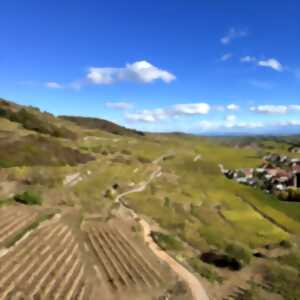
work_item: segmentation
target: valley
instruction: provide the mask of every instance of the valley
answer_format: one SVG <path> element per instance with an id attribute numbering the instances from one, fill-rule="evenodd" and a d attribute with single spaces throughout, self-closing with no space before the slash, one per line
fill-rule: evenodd
<path id="1" fill-rule="evenodd" d="M 260 138 L 214 138 L 172 133 L 141 133 L 102 121 L 67 117 L 60 118 L 31 107 L 20 106 L 9 101 L 0 101 L 0 299 L 99 299 L 99 295 L 104 299 L 173 300 L 278 299 L 296 299 L 300 297 L 298 288 L 300 275 L 300 202 L 283 201 L 278 197 L 248 185 L 242 185 L 225 177 L 220 171 L 219 164 L 229 169 L 252 168 L 259 165 L 265 155 L 271 152 L 300 158 L 299 153 L 289 151 L 291 141 L 296 145 L 300 140 L 297 136 L 284 139 Z M 203 259 L 209 253 L 210 260 Z"/>

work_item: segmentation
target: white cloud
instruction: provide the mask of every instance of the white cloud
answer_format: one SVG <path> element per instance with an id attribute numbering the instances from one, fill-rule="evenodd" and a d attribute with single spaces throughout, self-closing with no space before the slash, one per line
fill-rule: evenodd
<path id="1" fill-rule="evenodd" d="M 201 130 L 204 131 L 222 131 L 230 129 L 230 130 L 235 129 L 253 129 L 265 127 L 265 124 L 262 122 L 241 122 L 237 121 L 236 117 L 231 116 L 227 116 L 230 118 L 225 118 L 225 122 L 216 122 L 205 120 L 199 122 L 198 124 Z"/>
<path id="2" fill-rule="evenodd" d="M 261 128 L 267 126 L 262 122 L 257 122 L 253 121 L 255 122 L 241 122 L 235 123 L 233 127 L 240 128 L 249 128 L 247 129 Z"/>
<path id="3" fill-rule="evenodd" d="M 173 110 L 174 114 L 181 115 L 195 115 L 207 114 L 210 110 L 210 105 L 206 103 L 194 103 L 192 104 L 178 104 L 173 106 Z"/>
<path id="4" fill-rule="evenodd" d="M 207 114 L 210 110 L 209 104 L 205 103 L 194 103 L 192 104 L 177 104 L 170 107 L 165 108 L 161 108 L 150 110 L 145 110 L 138 112 L 126 114 L 125 116 L 127 120 L 139 122 L 145 122 L 150 123 L 159 122 L 166 119 L 172 118 L 176 118 L 180 116 L 195 115 L 202 115 Z"/>
<path id="5" fill-rule="evenodd" d="M 300 105 L 296 105 L 298 104 L 294 105 L 290 105 L 288 106 L 289 110 L 296 111 L 300 111 Z"/>
<path id="6" fill-rule="evenodd" d="M 226 53 L 219 59 L 222 61 L 227 61 L 231 59 L 233 55 L 231 54 L 233 53 Z"/>
<path id="7" fill-rule="evenodd" d="M 216 123 L 211 121 L 203 120 L 198 123 L 200 130 L 204 131 L 208 131 L 215 130 L 219 128 L 219 124 Z"/>
<path id="8" fill-rule="evenodd" d="M 283 67 L 281 63 L 277 60 L 273 58 L 269 58 L 271 59 L 262 60 L 258 61 L 258 66 L 270 68 L 272 69 L 280 72 L 283 71 Z"/>
<path id="9" fill-rule="evenodd" d="M 256 57 L 252 56 L 245 56 L 241 58 L 241 62 L 246 63 L 255 62 L 256 61 Z"/>
<path id="10" fill-rule="evenodd" d="M 235 122 L 237 118 L 235 115 L 229 115 L 225 117 L 226 122 Z"/>
<path id="11" fill-rule="evenodd" d="M 165 70 L 159 68 L 146 61 L 138 61 L 131 64 L 126 64 L 126 66 L 122 68 L 114 68 L 110 67 L 106 68 L 91 67 L 87 75 L 87 79 L 92 83 L 100 85 L 105 85 L 112 84 L 117 82 L 126 81 L 135 81 L 145 83 L 150 83 L 156 80 L 161 80 L 168 83 L 176 79 L 175 75 Z"/>
<path id="12" fill-rule="evenodd" d="M 140 112 L 127 114 L 125 116 L 127 120 L 136 122 L 140 122 L 153 123 L 161 121 L 167 118 L 169 116 L 168 115 L 164 109 L 156 109 L 152 110 L 144 110 Z"/>
<path id="13" fill-rule="evenodd" d="M 259 113 L 268 114 L 285 114 L 289 112 L 299 112 L 300 110 L 300 105 L 296 104 L 292 104 L 294 105 L 262 105 L 254 106 L 250 107 L 250 111 Z"/>
<path id="14" fill-rule="evenodd" d="M 240 59 L 240 61 L 243 63 L 255 63 L 257 66 L 270 68 L 279 72 L 283 71 L 283 66 L 277 59 L 273 58 L 271 58 L 263 60 L 259 60 L 254 56 L 245 56 Z"/>
<path id="15" fill-rule="evenodd" d="M 232 111 L 236 111 L 239 110 L 240 106 L 239 108 L 239 105 L 234 104 L 230 104 L 226 106 L 227 109 Z"/>
<path id="16" fill-rule="evenodd" d="M 130 103 L 126 102 L 108 102 L 104 104 L 106 105 L 106 107 L 114 109 L 127 110 L 133 107 L 134 106 Z"/>
<path id="17" fill-rule="evenodd" d="M 244 37 L 248 35 L 247 31 L 243 30 L 239 30 L 235 28 L 230 28 L 228 32 L 220 39 L 220 42 L 225 45 L 229 44 L 231 41 L 235 39 Z"/>
<path id="18" fill-rule="evenodd" d="M 288 112 L 288 106 L 284 105 L 261 105 L 257 106 L 254 106 L 250 107 L 250 111 L 259 113 L 268 114 L 284 114 Z"/>
<path id="19" fill-rule="evenodd" d="M 286 121 L 279 122 L 275 125 L 284 126 L 300 126 L 300 120 L 290 120 Z"/>
<path id="20" fill-rule="evenodd" d="M 224 106 L 222 105 L 214 105 L 213 107 L 212 105 L 212 110 L 219 111 L 220 111 L 220 112 L 225 110 Z"/>
<path id="21" fill-rule="evenodd" d="M 287 122 L 287 126 L 300 126 L 300 120 L 290 120 L 288 121 Z"/>
<path id="22" fill-rule="evenodd" d="M 60 89 L 64 87 L 60 84 L 56 82 L 46 82 L 45 85 L 47 88 L 56 89 Z"/>

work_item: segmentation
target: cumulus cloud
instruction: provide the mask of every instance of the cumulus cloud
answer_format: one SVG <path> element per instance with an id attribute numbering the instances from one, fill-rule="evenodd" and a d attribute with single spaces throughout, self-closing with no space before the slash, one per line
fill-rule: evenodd
<path id="1" fill-rule="evenodd" d="M 138 122 L 155 123 L 163 120 L 167 118 L 168 116 L 167 112 L 163 109 L 155 109 L 153 110 L 144 110 L 140 112 L 134 113 L 129 113 L 125 115 L 126 119 L 129 121 Z"/>
<path id="2" fill-rule="evenodd" d="M 125 110 L 131 109 L 133 106 L 133 104 L 132 103 L 124 102 L 107 102 L 105 103 L 106 107 L 114 109 Z"/>
<path id="3" fill-rule="evenodd" d="M 226 122 L 235 122 L 237 118 L 235 115 L 229 115 L 225 117 Z"/>
<path id="4" fill-rule="evenodd" d="M 239 108 L 239 105 L 234 104 L 230 104 L 226 106 L 227 109 L 231 111 L 235 111 L 239 110 L 240 106 Z"/>
<path id="5" fill-rule="evenodd" d="M 220 41 L 223 45 L 227 45 L 228 44 L 235 39 L 245 37 L 248 35 L 247 31 L 243 30 L 239 30 L 235 28 L 230 28 L 228 32 L 220 39 Z"/>
<path id="6" fill-rule="evenodd" d="M 284 114 L 288 112 L 288 107 L 284 105 L 260 105 L 258 106 L 254 106 L 250 107 L 250 111 L 259 113 L 268 114 Z"/>
<path id="7" fill-rule="evenodd" d="M 195 115 L 207 114 L 210 110 L 210 105 L 206 103 L 194 103 L 190 104 L 180 104 L 174 105 L 172 110 L 175 115 Z"/>
<path id="8" fill-rule="evenodd" d="M 206 103 L 193 103 L 189 104 L 177 104 L 170 107 L 165 108 L 161 108 L 150 110 L 145 110 L 138 112 L 127 114 L 125 116 L 127 120 L 132 121 L 141 122 L 145 122 L 150 123 L 159 122 L 166 119 L 180 116 L 197 115 L 203 115 L 207 114 L 210 110 L 210 105 Z"/>
<path id="9" fill-rule="evenodd" d="M 59 83 L 55 82 L 54 82 L 46 82 L 45 85 L 47 88 L 56 89 L 60 89 L 64 87 Z"/>
<path id="10" fill-rule="evenodd" d="M 126 66 L 122 68 L 116 68 L 110 67 L 106 68 L 98 67 L 91 67 L 88 72 L 87 78 L 91 83 L 99 85 L 106 85 L 113 84 L 118 82 L 127 81 L 135 81 L 143 83 L 150 83 L 156 80 L 161 80 L 164 82 L 168 83 L 176 79 L 175 75 L 165 70 L 159 68 L 146 61 L 138 61 L 131 64 L 126 64 Z"/>
<path id="11" fill-rule="evenodd" d="M 270 68 L 279 72 L 283 71 L 283 67 L 281 63 L 277 60 L 273 58 L 269 58 L 271 59 L 262 60 L 258 61 L 258 66 Z"/>
<path id="12" fill-rule="evenodd" d="M 289 112 L 299 112 L 300 110 L 300 105 L 296 104 L 292 104 L 294 105 L 264 105 L 252 106 L 250 107 L 250 111 L 264 114 L 285 114 Z"/>
<path id="13" fill-rule="evenodd" d="M 231 54 L 233 53 L 226 53 L 219 59 L 222 61 L 227 61 L 231 59 L 233 55 Z"/>
<path id="14" fill-rule="evenodd" d="M 264 67 L 273 69 L 274 70 L 280 72 L 284 70 L 283 66 L 277 59 L 273 58 L 271 58 L 263 60 L 259 60 L 254 56 L 245 56 L 240 59 L 240 61 L 243 63 L 253 63 L 260 67 Z"/>

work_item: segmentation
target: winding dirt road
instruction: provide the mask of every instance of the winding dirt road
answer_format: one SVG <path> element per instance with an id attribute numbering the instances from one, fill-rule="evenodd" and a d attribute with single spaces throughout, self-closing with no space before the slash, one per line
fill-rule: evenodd
<path id="1" fill-rule="evenodd" d="M 151 226 L 144 219 L 140 218 L 139 222 L 143 229 L 143 237 L 145 242 L 149 247 L 154 254 L 161 260 L 167 263 L 172 270 L 189 286 L 192 296 L 194 300 L 210 300 L 205 290 L 202 285 L 199 281 L 197 277 L 174 259 L 166 252 L 159 248 L 158 246 L 152 238 L 151 233 Z M 121 201 L 121 198 L 132 193 L 136 193 L 144 191 L 148 185 L 153 180 L 158 177 L 161 172 L 161 166 L 157 166 L 159 167 L 153 172 L 151 174 L 149 178 L 146 182 L 143 182 L 137 187 L 121 194 L 116 197 L 115 202 L 120 204 L 126 207 L 131 212 L 134 217 L 139 217 L 132 208 L 130 208 Z M 163 156 L 153 162 L 155 164 L 157 164 L 165 157 Z"/>
<path id="2" fill-rule="evenodd" d="M 144 234 L 144 239 L 147 244 L 154 254 L 160 259 L 166 262 L 170 267 L 182 280 L 186 282 L 189 287 L 192 294 L 194 300 L 209 300 L 209 299 L 202 285 L 196 277 L 189 271 L 164 251 L 160 249 L 156 243 L 153 240 L 151 236 L 151 228 L 149 224 L 145 220 L 141 219 L 139 222 L 143 228 Z"/>

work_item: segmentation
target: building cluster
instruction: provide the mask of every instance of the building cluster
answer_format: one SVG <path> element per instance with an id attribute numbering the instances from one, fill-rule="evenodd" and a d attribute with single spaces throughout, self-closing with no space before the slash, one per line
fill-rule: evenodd
<path id="1" fill-rule="evenodd" d="M 221 168 L 222 173 L 228 178 L 233 179 L 240 183 L 252 186 L 256 186 L 268 192 L 283 191 L 293 187 L 296 188 L 300 188 L 300 159 L 296 158 L 290 158 L 286 156 L 282 156 L 277 154 L 268 154 L 263 159 L 263 164 L 257 168 L 240 169 L 236 170 L 232 170 Z"/>

